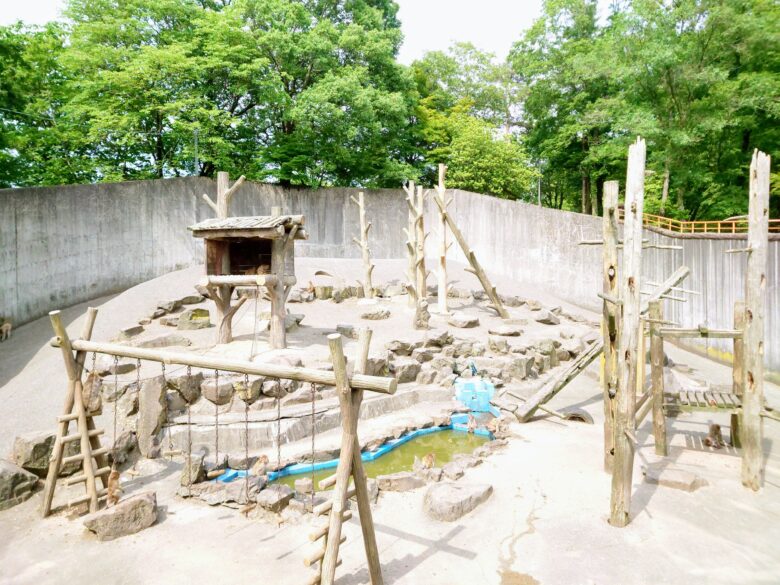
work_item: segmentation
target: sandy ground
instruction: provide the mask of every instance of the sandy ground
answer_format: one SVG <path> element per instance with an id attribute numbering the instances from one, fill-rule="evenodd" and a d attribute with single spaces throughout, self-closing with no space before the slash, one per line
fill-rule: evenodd
<path id="1" fill-rule="evenodd" d="M 726 427 L 728 416 L 700 414 L 668 420 L 671 448 L 667 463 L 696 473 L 709 484 L 691 494 L 652 485 L 642 481 L 641 466 L 656 461 L 648 419 L 636 434 L 642 444 L 635 461 L 632 524 L 621 530 L 608 525 L 610 477 L 602 471 L 602 404 L 593 367 L 553 400 L 552 407 L 579 405 L 591 412 L 597 424 L 565 423 L 542 416 L 525 425 L 513 424 L 510 445 L 467 473 L 460 481 L 492 484 L 495 493 L 484 505 L 452 524 L 428 520 L 421 510 L 425 488 L 404 494 L 383 494 L 373 513 L 386 583 L 413 585 L 488 584 L 515 585 L 732 583 L 773 584 L 780 582 L 780 450 L 780 425 L 766 421 L 764 444 L 767 460 L 765 488 L 756 494 L 740 486 L 740 456 L 731 449 L 712 451 L 701 444 L 711 418 Z M 308 541 L 309 521 L 278 526 L 245 518 L 233 510 L 180 499 L 175 495 L 180 463 L 156 462 L 149 464 L 150 475 L 126 483 L 128 493 L 154 488 L 162 508 L 158 524 L 138 534 L 102 544 L 86 533 L 80 521 L 57 516 L 41 521 L 36 515 L 41 495 L 0 514 L 0 583 L 33 584 L 92 582 L 123 585 L 191 582 L 286 584 L 305 583 L 310 572 L 301 561 L 313 546 Z M 52 427 L 62 399 L 64 373 L 58 352 L 46 345 L 51 332 L 45 319 L 19 328 L 12 343 L 0 346 L 1 445 L 7 445 L 18 432 Z M 191 292 L 182 273 L 174 273 L 112 297 L 92 302 L 101 309 L 94 338 L 109 339 L 121 326 L 131 324 L 158 300 Z M 348 525 L 338 584 L 368 583 L 359 526 L 354 518 Z M 730 369 L 672 347 L 668 354 L 713 383 L 729 383 Z M 311 335 L 350 320 L 346 305 L 318 304 L 328 308 L 320 315 L 306 313 Z M 298 263 L 300 281 L 318 267 L 356 273 L 359 263 L 305 260 Z M 86 305 L 64 311 L 71 335 L 77 335 Z M 382 263 L 377 270 L 380 282 L 402 274 L 403 263 Z M 533 296 L 533 292 L 496 279 L 501 292 Z M 251 334 L 252 317 L 239 318 L 238 336 Z M 766 397 L 772 404 L 780 404 L 780 389 L 769 384 Z M 378 326 L 376 344 L 391 333 Z M 545 296 L 547 306 L 565 305 Z M 415 415 L 412 408 L 398 417 Z"/>

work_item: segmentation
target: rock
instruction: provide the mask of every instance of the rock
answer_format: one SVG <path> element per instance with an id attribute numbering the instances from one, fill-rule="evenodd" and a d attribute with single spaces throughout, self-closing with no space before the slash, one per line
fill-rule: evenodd
<path id="1" fill-rule="evenodd" d="M 526 301 L 526 305 L 529 310 L 533 311 L 537 311 L 542 310 L 542 304 L 535 300 L 530 299 Z"/>
<path id="2" fill-rule="evenodd" d="M 399 492 L 408 491 L 425 485 L 425 481 L 411 472 L 404 471 L 386 475 L 380 475 L 376 477 L 379 490 L 386 491 L 395 491 Z"/>
<path id="3" fill-rule="evenodd" d="M 204 465 L 204 454 L 200 453 L 193 453 L 191 457 L 185 458 L 185 462 L 180 477 L 180 486 L 187 486 L 198 483 L 206 479 L 206 471 Z"/>
<path id="4" fill-rule="evenodd" d="M 167 408 L 168 412 L 173 413 L 180 413 L 184 411 L 186 407 L 187 403 L 181 395 L 177 392 L 173 390 L 168 390 L 166 393 L 166 398 Z"/>
<path id="5" fill-rule="evenodd" d="M 177 328 L 181 330 L 194 330 L 206 328 L 211 326 L 209 310 L 204 308 L 187 309 L 179 315 Z"/>
<path id="6" fill-rule="evenodd" d="M 157 511 L 156 494 L 152 490 L 122 499 L 114 506 L 86 516 L 83 521 L 85 527 L 96 534 L 99 540 L 104 541 L 114 540 L 123 536 L 134 534 L 154 524 L 157 519 Z"/>
<path id="7" fill-rule="evenodd" d="M 413 348 L 411 343 L 403 341 L 398 340 L 394 340 L 386 344 L 385 348 L 389 351 L 401 356 L 407 356 L 411 354 Z"/>
<path id="8" fill-rule="evenodd" d="M 429 328 L 430 314 L 427 301 L 423 300 L 417 301 L 413 323 L 414 329 L 425 330 Z"/>
<path id="9" fill-rule="evenodd" d="M 262 394 L 262 387 L 265 381 L 265 377 L 253 376 L 248 376 L 248 377 L 240 379 L 234 382 L 233 386 L 240 400 L 250 405 L 254 403 Z"/>
<path id="10" fill-rule="evenodd" d="M 390 311 L 386 309 L 377 309 L 375 310 L 366 312 L 361 314 L 360 317 L 361 319 L 370 320 L 381 320 L 388 319 L 391 315 Z"/>
<path id="11" fill-rule="evenodd" d="M 320 285 L 314 287 L 314 294 L 316 299 L 321 300 L 326 300 L 332 297 L 333 290 L 333 286 Z"/>
<path id="12" fill-rule="evenodd" d="M 308 477 L 297 479 L 294 481 L 295 491 L 301 494 L 309 494 L 313 493 L 314 489 L 312 478 Z"/>
<path id="13" fill-rule="evenodd" d="M 311 403 L 312 399 L 312 393 L 308 384 L 286 394 L 282 400 L 282 406 Z M 319 397 L 315 391 L 314 399 L 317 400 Z"/>
<path id="14" fill-rule="evenodd" d="M 10 508 L 25 501 L 31 497 L 38 483 L 38 477 L 34 474 L 19 467 L 10 462 L 4 460 L 0 460 L 0 511 Z"/>
<path id="15" fill-rule="evenodd" d="M 432 369 L 427 367 L 422 369 L 415 380 L 417 384 L 425 385 L 428 384 L 434 384 L 438 373 L 437 370 Z"/>
<path id="16" fill-rule="evenodd" d="M 294 493 L 290 487 L 282 484 L 275 484 L 267 487 L 257 495 L 257 503 L 263 508 L 269 511 L 278 513 L 285 508 L 293 497 Z"/>
<path id="17" fill-rule="evenodd" d="M 434 357 L 434 352 L 429 348 L 415 348 L 412 352 L 411 357 L 421 363 L 430 362 Z"/>
<path id="18" fill-rule="evenodd" d="M 488 333 L 492 335 L 514 337 L 523 335 L 523 330 L 519 326 L 513 325 L 502 325 L 504 324 L 489 328 Z"/>
<path id="19" fill-rule="evenodd" d="M 539 315 L 535 316 L 535 320 L 540 323 L 544 324 L 553 325 L 557 325 L 560 323 L 560 319 L 553 312 L 541 310 Z"/>
<path id="20" fill-rule="evenodd" d="M 478 317 L 460 312 L 456 312 L 452 314 L 448 320 L 448 324 L 454 327 L 461 328 L 471 328 L 479 326 L 479 321 Z"/>
<path id="21" fill-rule="evenodd" d="M 139 325 L 127 327 L 120 331 L 119 338 L 123 340 L 128 340 L 144 332 L 143 326 Z"/>
<path id="22" fill-rule="evenodd" d="M 385 377 L 389 375 L 389 361 L 387 356 L 377 355 L 370 355 L 367 361 L 366 368 L 366 374 L 368 375 Z"/>
<path id="23" fill-rule="evenodd" d="M 568 339 L 563 343 L 562 348 L 566 351 L 573 357 L 577 357 L 585 348 L 583 341 L 580 339 Z"/>
<path id="24" fill-rule="evenodd" d="M 145 326 L 151 324 L 152 320 L 150 317 L 145 317 L 138 320 L 138 324 L 142 326 Z"/>
<path id="25" fill-rule="evenodd" d="M 166 382 L 169 389 L 177 391 L 187 403 L 191 404 L 195 402 L 200 398 L 201 392 L 201 387 L 204 377 L 202 372 L 196 372 L 189 375 L 185 373 L 166 378 Z"/>
<path id="26" fill-rule="evenodd" d="M 201 294 L 196 294 L 194 295 L 188 295 L 181 298 L 179 302 L 184 305 L 199 304 L 205 300 L 205 296 Z"/>
<path id="27" fill-rule="evenodd" d="M 429 348 L 430 347 L 436 347 L 443 348 L 444 346 L 452 344 L 453 338 L 451 334 L 446 330 L 433 330 L 429 331 L 423 344 L 423 347 Z"/>
<path id="28" fill-rule="evenodd" d="M 18 435 L 13 442 L 12 457 L 13 461 L 17 466 L 42 478 L 46 477 L 49 463 L 55 439 L 55 433 L 44 431 L 35 431 Z M 78 442 L 71 442 L 66 445 L 64 456 L 76 455 L 80 450 Z M 69 465 L 71 474 L 79 466 Z"/>
<path id="29" fill-rule="evenodd" d="M 288 303 L 303 303 L 303 295 L 301 289 L 293 289 L 290 293 L 287 300 Z"/>
<path id="30" fill-rule="evenodd" d="M 109 463 L 113 463 L 114 454 L 116 457 L 116 465 L 122 465 L 128 461 L 132 452 L 138 447 L 137 437 L 132 431 L 124 431 L 119 434 L 115 441 L 112 449 L 108 454 Z"/>
<path id="31" fill-rule="evenodd" d="M 428 516 L 437 520 L 451 522 L 457 520 L 474 509 L 489 498 L 493 492 L 492 486 L 485 484 L 468 484 L 445 482 L 430 486 L 426 492 L 423 502 L 423 508 Z"/>
<path id="32" fill-rule="evenodd" d="M 490 350 L 499 353 L 509 353 L 509 345 L 506 339 L 500 337 L 490 336 L 488 339 L 488 346 Z"/>
<path id="33" fill-rule="evenodd" d="M 342 302 L 351 296 L 349 288 L 345 287 L 333 287 L 331 295 L 331 300 L 335 303 L 340 303 Z"/>
<path id="34" fill-rule="evenodd" d="M 428 469 L 421 469 L 416 471 L 417 475 L 421 477 L 424 481 L 429 482 L 439 482 L 442 478 L 443 472 L 442 468 L 436 467 Z"/>
<path id="35" fill-rule="evenodd" d="M 519 307 L 526 303 L 525 301 L 519 297 L 515 296 L 501 296 L 502 302 L 508 307 Z"/>
<path id="36" fill-rule="evenodd" d="M 571 359 L 571 355 L 570 352 L 562 348 L 558 348 L 557 350 L 556 348 L 556 355 L 559 362 L 567 361 Z"/>
<path id="37" fill-rule="evenodd" d="M 414 382 L 421 369 L 420 363 L 416 360 L 410 357 L 399 357 L 394 360 L 391 365 L 392 372 L 397 379 L 399 383 Z"/>
<path id="38" fill-rule="evenodd" d="M 221 406 L 229 403 L 232 397 L 234 390 L 234 378 L 226 376 L 220 376 L 219 379 L 215 378 L 206 378 L 201 385 L 201 391 L 203 398 L 216 405 Z"/>
<path id="39" fill-rule="evenodd" d="M 147 317 L 151 320 L 157 319 L 165 315 L 166 313 L 167 312 L 161 309 L 154 309 Z"/>
<path id="40" fill-rule="evenodd" d="M 178 314 L 174 316 L 165 316 L 160 318 L 159 323 L 164 326 L 175 328 L 178 327 L 179 318 Z"/>
<path id="41" fill-rule="evenodd" d="M 650 465 L 642 469 L 647 483 L 653 484 L 689 492 L 693 492 L 700 487 L 706 486 L 707 482 L 691 472 L 679 468 Z"/>
<path id="42" fill-rule="evenodd" d="M 144 457 L 153 458 L 159 455 L 158 435 L 166 418 L 166 390 L 163 376 L 158 376 L 144 381 L 138 394 L 138 413 L 136 429 L 139 451 Z"/>
<path id="43" fill-rule="evenodd" d="M 210 299 L 211 298 L 211 294 L 209 288 L 205 285 L 198 284 L 194 286 L 195 290 L 206 299 Z"/>
<path id="44" fill-rule="evenodd" d="M 157 304 L 157 308 L 162 310 L 168 313 L 174 312 L 182 307 L 182 303 L 178 300 L 171 301 L 162 301 Z"/>
<path id="45" fill-rule="evenodd" d="M 475 467 L 481 464 L 482 460 L 472 455 L 466 454 L 458 454 L 454 456 L 453 460 L 465 468 L 470 468 Z"/>
<path id="46" fill-rule="evenodd" d="M 136 360 L 118 360 L 115 362 L 113 357 L 105 355 L 96 360 L 95 369 L 100 376 L 104 377 L 117 375 L 121 375 L 132 372 L 136 369 L 137 365 Z"/>
<path id="47" fill-rule="evenodd" d="M 274 398 L 278 398 L 282 397 L 286 394 L 285 390 L 281 386 L 279 380 L 272 379 L 274 380 L 267 380 L 263 382 L 261 389 L 262 394 L 266 396 Z"/>
<path id="48" fill-rule="evenodd" d="M 150 339 L 136 342 L 134 346 L 142 348 L 159 348 L 177 346 L 188 346 L 193 345 L 191 341 L 185 337 L 175 334 L 169 334 Z"/>
<path id="49" fill-rule="evenodd" d="M 447 463 L 442 467 L 443 475 L 451 480 L 455 480 L 459 479 L 463 476 L 465 472 L 464 467 L 462 464 L 455 461 L 452 461 Z"/>
<path id="50" fill-rule="evenodd" d="M 346 324 L 339 324 L 336 329 L 339 334 L 346 338 L 353 339 L 358 339 L 358 330 L 354 326 Z"/>

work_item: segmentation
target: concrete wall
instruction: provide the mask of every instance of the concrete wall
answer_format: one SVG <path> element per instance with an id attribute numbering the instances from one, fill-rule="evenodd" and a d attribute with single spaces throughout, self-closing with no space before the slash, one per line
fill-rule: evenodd
<path id="1" fill-rule="evenodd" d="M 102 184 L 0 190 L 0 314 L 19 324 L 44 315 L 52 309 L 64 307 L 124 289 L 167 272 L 203 262 L 202 242 L 192 237 L 186 227 L 214 215 L 200 196 L 204 193 L 215 194 L 215 182 L 209 179 L 192 177 L 175 179 Z M 273 206 L 281 206 L 285 212 L 304 215 L 310 240 L 296 242 L 296 253 L 301 256 L 358 257 L 360 253 L 351 238 L 359 235 L 358 207 L 349 202 L 349 196 L 358 194 L 356 189 L 330 189 L 315 191 L 282 188 L 272 185 L 247 183 L 234 196 L 230 209 L 237 215 L 267 215 Z M 398 258 L 404 254 L 403 235 L 398 227 L 406 222 L 406 206 L 395 190 L 366 191 L 367 212 L 374 224 L 373 235 L 379 235 L 371 248 L 376 258 Z"/>
<path id="2" fill-rule="evenodd" d="M 578 246 L 582 239 L 601 239 L 601 218 L 544 208 L 522 202 L 504 200 L 456 190 L 451 210 L 467 241 L 486 270 L 509 277 L 521 283 L 533 284 L 571 302 L 587 308 L 599 309 L 602 303 L 595 293 L 601 290 L 601 248 L 597 246 Z M 646 230 L 644 236 L 652 242 L 681 246 L 682 250 L 669 251 L 646 249 L 643 255 L 643 279 L 652 282 L 661 282 L 681 265 L 689 266 L 691 273 L 681 287 L 699 291 L 701 295 L 677 295 L 688 299 L 685 303 L 666 301 L 664 307 L 666 318 L 688 328 L 704 324 L 712 328 L 731 328 L 735 301 L 744 298 L 745 254 L 725 254 L 726 249 L 744 247 L 745 236 L 723 239 L 666 235 Z M 776 239 L 769 242 L 769 267 L 767 275 L 766 366 L 775 372 L 780 371 L 780 241 Z M 716 358 L 730 359 L 731 340 L 697 340 L 692 342 Z M 427 208 L 426 225 L 437 232 L 434 206 Z M 437 234 L 432 234 L 427 243 L 430 256 L 437 255 Z M 460 261 L 466 260 L 455 244 L 447 257 Z M 652 290 L 651 286 L 643 284 L 643 290 Z"/>
<path id="3" fill-rule="evenodd" d="M 0 190 L 0 314 L 19 324 L 43 315 L 53 308 L 65 307 L 129 287 L 172 270 L 203 262 L 201 241 L 192 238 L 186 226 L 214 215 L 200 195 L 216 191 L 214 182 L 202 177 L 108 184 Z M 451 210 L 464 235 L 486 270 L 526 283 L 587 308 L 598 309 L 601 274 L 601 248 L 577 245 L 581 239 L 600 239 L 601 219 L 455 190 Z M 650 240 L 683 246 L 681 251 L 646 250 L 643 273 L 647 280 L 660 281 L 683 263 L 693 271 L 683 285 L 702 292 L 685 303 L 666 302 L 667 317 L 686 326 L 730 327 L 734 301 L 743 296 L 745 255 L 724 254 L 726 249 L 741 246 L 741 241 L 674 237 L 648 232 Z M 357 189 L 326 189 L 315 191 L 282 188 L 272 185 L 248 183 L 234 197 L 231 210 L 237 215 L 268 215 L 272 206 L 281 206 L 285 212 L 305 215 L 310 240 L 296 242 L 296 253 L 301 256 L 328 257 L 360 257 L 352 238 L 358 236 L 358 209 L 348 199 Z M 373 223 L 371 248 L 375 258 L 405 258 L 406 203 L 401 189 L 366 191 L 367 216 Z M 777 305 L 780 277 L 780 240 L 770 242 L 766 354 L 768 367 L 780 372 L 780 312 Z M 433 202 L 428 202 L 425 225 L 432 234 L 427 243 L 430 257 L 436 256 L 437 227 Z M 702 343 L 714 355 L 730 352 L 729 341 L 716 340 Z M 456 244 L 448 254 L 453 260 L 466 261 Z"/>

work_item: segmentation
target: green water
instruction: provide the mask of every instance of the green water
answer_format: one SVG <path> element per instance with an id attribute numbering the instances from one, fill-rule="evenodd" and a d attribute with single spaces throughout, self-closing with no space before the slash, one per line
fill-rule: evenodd
<path id="1" fill-rule="evenodd" d="M 416 455 L 420 460 L 429 453 L 435 453 L 435 466 L 440 467 L 451 460 L 456 454 L 470 453 L 477 447 L 488 441 L 488 437 L 478 436 L 461 431 L 445 430 L 414 438 L 373 461 L 363 463 L 367 476 L 372 478 L 381 475 L 411 470 Z M 286 476 L 271 483 L 280 483 L 294 488 L 294 480 L 304 477 L 312 477 L 311 473 Z M 336 468 L 314 472 L 314 485 L 317 486 L 319 481 L 335 473 Z"/>

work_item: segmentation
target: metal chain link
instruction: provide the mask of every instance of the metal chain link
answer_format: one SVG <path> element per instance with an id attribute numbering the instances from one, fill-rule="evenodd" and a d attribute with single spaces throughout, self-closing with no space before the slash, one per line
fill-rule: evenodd
<path id="1" fill-rule="evenodd" d="M 217 404 L 218 400 L 217 398 L 219 393 L 219 370 L 215 368 L 215 460 L 216 468 L 218 469 L 220 464 L 219 459 L 219 405 Z"/>
<path id="2" fill-rule="evenodd" d="M 112 469 L 116 469 L 117 440 L 118 394 L 119 390 L 118 385 L 118 356 L 114 356 L 113 362 L 114 374 L 114 393 L 113 416 L 113 443 L 111 451 L 112 465 Z M 93 372 L 95 367 L 95 353 L 93 353 Z"/>
<path id="3" fill-rule="evenodd" d="M 189 400 L 187 402 L 187 432 L 188 454 L 186 463 L 188 467 L 188 486 L 187 484 L 188 492 L 188 497 L 191 497 L 192 475 L 192 445 L 191 422 L 191 412 L 190 408 L 191 406 Z M 191 379 L 192 375 L 191 366 L 188 365 L 186 369 L 188 391 L 191 391 Z"/>
<path id="4" fill-rule="evenodd" d="M 314 467 L 315 459 L 315 407 L 316 387 L 314 382 L 310 382 L 311 392 L 311 474 L 312 484 L 311 499 L 312 511 L 314 506 L 314 498 L 315 490 L 314 485 L 315 471 Z"/>
<path id="5" fill-rule="evenodd" d="M 169 421 L 166 421 L 166 428 L 168 440 L 168 448 L 169 460 L 172 461 L 173 459 L 173 443 L 172 438 L 171 425 Z M 164 362 L 161 362 L 161 373 L 163 389 L 167 392 L 166 366 Z"/>
<path id="6" fill-rule="evenodd" d="M 278 389 L 277 392 L 277 434 L 276 438 L 277 454 L 277 472 L 281 467 L 281 447 L 280 443 L 281 437 L 281 399 L 279 395 L 282 389 Z"/>
<path id="7" fill-rule="evenodd" d="M 248 374 L 244 374 L 244 381 L 245 394 L 244 407 L 244 421 L 245 425 L 244 432 L 245 454 L 245 458 L 244 462 L 245 466 L 245 491 L 246 503 L 249 504 L 249 450 L 248 446 L 249 438 L 249 400 L 250 396 L 249 389 L 249 379 Z"/>

